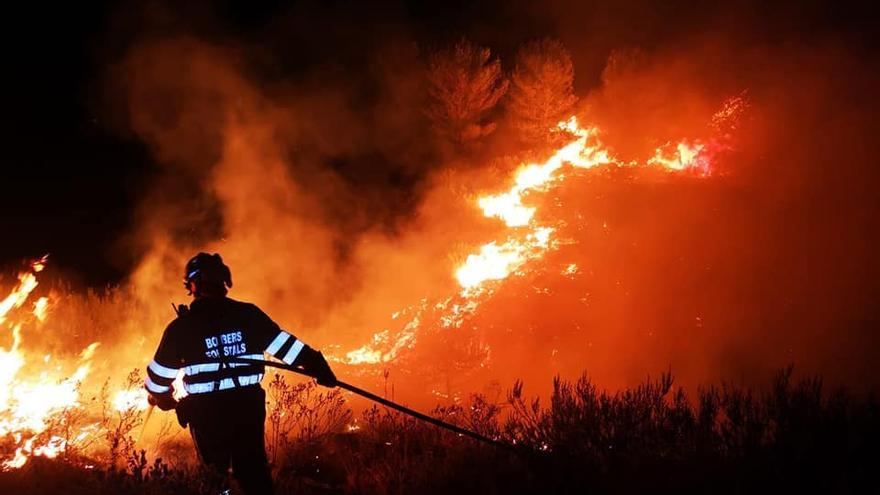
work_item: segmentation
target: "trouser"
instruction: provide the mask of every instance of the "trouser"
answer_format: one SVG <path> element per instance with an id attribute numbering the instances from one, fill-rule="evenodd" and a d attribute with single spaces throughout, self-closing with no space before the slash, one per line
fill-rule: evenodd
<path id="1" fill-rule="evenodd" d="M 273 491 L 271 475 L 264 446 L 265 392 L 259 385 L 189 396 L 183 399 L 179 413 L 182 424 L 187 422 L 200 460 L 223 480 L 231 465 L 234 476 L 246 495 L 271 495 Z"/>

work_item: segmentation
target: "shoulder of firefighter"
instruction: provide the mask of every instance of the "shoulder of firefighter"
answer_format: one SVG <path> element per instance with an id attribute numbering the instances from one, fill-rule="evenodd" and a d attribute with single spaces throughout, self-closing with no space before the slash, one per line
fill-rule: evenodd
<path id="1" fill-rule="evenodd" d="M 336 378 L 322 354 L 308 346 L 291 333 L 282 329 L 255 305 L 226 298 L 196 300 L 187 312 L 183 312 L 166 328 L 153 359 L 148 366 L 145 386 L 149 394 L 150 403 L 165 411 L 176 407 L 173 383 L 182 370 L 182 385 L 188 395 L 207 394 L 247 387 L 259 386 L 264 374 L 264 366 L 257 362 L 229 362 L 234 359 L 262 361 L 267 354 L 316 378 L 319 384 L 330 387 L 335 386 Z"/>

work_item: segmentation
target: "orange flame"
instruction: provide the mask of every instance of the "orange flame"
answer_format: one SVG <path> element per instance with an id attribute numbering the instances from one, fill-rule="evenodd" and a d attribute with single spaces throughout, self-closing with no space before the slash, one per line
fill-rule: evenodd
<path id="1" fill-rule="evenodd" d="M 459 294 L 430 306 L 424 299 L 420 306 L 407 308 L 413 315 L 408 324 L 392 338 L 388 329 L 376 333 L 369 343 L 346 354 L 346 363 L 353 364 L 388 362 L 396 357 L 399 351 L 415 344 L 422 316 L 432 308 L 441 312 L 436 325 L 443 328 L 458 328 L 466 316 L 474 313 L 481 302 L 493 292 L 486 285 L 500 283 L 512 274 L 525 269 L 528 264 L 541 258 L 559 244 L 553 237 L 555 229 L 536 220 L 538 207 L 527 203 L 530 194 L 548 191 L 563 181 L 565 167 L 588 169 L 600 166 L 656 166 L 673 172 L 694 171 L 701 176 L 711 175 L 714 156 L 720 151 L 729 148 L 719 137 L 707 143 L 697 140 L 682 139 L 674 145 L 668 143 L 656 149 L 654 155 L 643 163 L 619 161 L 599 140 L 600 130 L 594 126 L 582 126 L 575 115 L 558 124 L 558 129 L 574 138 L 560 147 L 545 162 L 522 164 L 514 175 L 513 184 L 508 190 L 495 194 L 478 197 L 477 204 L 486 217 L 500 219 L 509 229 L 507 239 L 490 241 L 465 258 L 464 262 L 452 271 L 462 290 Z M 738 96 L 727 100 L 713 117 L 711 126 L 719 132 L 724 128 L 736 129 L 735 122 L 748 106 L 744 92 Z M 578 271 L 577 265 L 571 264 L 564 270 L 563 275 L 573 277 Z"/>
<path id="2" fill-rule="evenodd" d="M 54 366 L 50 355 L 41 356 L 39 363 L 40 372 L 21 377 L 21 370 L 29 363 L 22 346 L 22 322 L 9 322 L 13 310 L 23 307 L 38 283 L 35 275 L 44 269 L 47 258 L 43 257 L 31 264 L 30 270 L 20 273 L 18 277 L 19 283 L 0 304 L 0 324 L 6 323 L 11 332 L 12 344 L 9 350 L 0 346 L 0 437 L 11 437 L 14 443 L 15 451 L 12 457 L 0 463 L 1 469 L 13 469 L 23 466 L 31 456 L 55 457 L 66 449 L 70 440 L 54 435 L 45 435 L 54 416 L 68 410 L 81 409 L 79 385 L 89 375 L 92 360 L 99 343 L 93 342 L 81 351 L 72 374 L 61 365 Z M 34 302 L 32 313 L 41 324 L 46 320 L 50 303 L 48 297 L 41 297 Z M 85 427 L 73 439 L 82 440 L 88 433 L 89 427 Z"/>

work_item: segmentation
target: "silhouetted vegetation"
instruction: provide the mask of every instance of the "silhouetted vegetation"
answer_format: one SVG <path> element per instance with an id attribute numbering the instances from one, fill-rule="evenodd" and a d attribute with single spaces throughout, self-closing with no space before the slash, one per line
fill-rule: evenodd
<path id="1" fill-rule="evenodd" d="M 526 44 L 517 52 L 515 68 L 511 77 L 511 85 L 507 107 L 508 116 L 521 138 L 528 143 L 541 145 L 550 140 L 554 133 L 559 134 L 557 124 L 571 116 L 577 98 L 573 93 L 574 71 L 571 57 L 564 45 L 557 40 L 543 39 Z"/>
<path id="2" fill-rule="evenodd" d="M 728 384 L 704 388 L 692 398 L 673 386 L 673 377 L 668 372 L 635 388 L 616 393 L 602 392 L 585 376 L 573 383 L 557 380 L 548 404 L 526 397 L 522 383 L 516 383 L 502 405 L 474 395 L 467 404 L 437 407 L 432 414 L 515 445 L 512 451 L 476 443 L 402 415 L 373 406 L 353 419 L 338 391 L 325 391 L 310 383 L 291 386 L 279 375 L 268 386 L 271 398 L 267 427 L 278 493 L 646 493 L 732 493 L 821 491 L 827 493 L 853 492 L 862 487 L 876 486 L 871 478 L 877 465 L 876 445 L 880 438 L 880 409 L 876 400 L 841 391 L 825 392 L 820 378 L 793 380 L 791 368 L 780 371 L 769 388 L 759 392 Z M 23 468 L 0 474 L 0 493 L 206 493 L 198 468 L 186 460 L 149 459 L 123 439 L 133 429 L 131 417 L 107 421 L 106 441 L 119 447 L 100 460 L 79 454 L 53 460 L 33 458 Z"/>
<path id="3" fill-rule="evenodd" d="M 507 90 L 509 82 L 505 79 L 499 59 L 491 57 L 491 51 L 487 48 L 477 46 L 465 39 L 462 39 L 453 46 L 433 53 L 429 60 L 427 75 L 429 97 L 426 112 L 437 133 L 455 144 L 464 144 L 476 141 L 494 131 L 495 123 L 487 121 L 487 116 Z"/>

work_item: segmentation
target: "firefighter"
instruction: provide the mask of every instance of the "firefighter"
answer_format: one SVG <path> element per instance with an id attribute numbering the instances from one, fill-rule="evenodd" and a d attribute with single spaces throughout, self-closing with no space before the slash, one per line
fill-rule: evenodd
<path id="1" fill-rule="evenodd" d="M 150 403 L 165 411 L 175 409 L 181 426 L 188 426 L 201 462 L 225 481 L 230 467 L 242 490 L 249 495 L 272 494 L 272 482 L 264 445 L 265 393 L 260 385 L 264 372 L 263 365 L 223 362 L 231 358 L 263 360 L 265 353 L 300 368 L 324 386 L 334 387 L 337 379 L 322 354 L 280 327 L 257 306 L 225 297 L 232 286 L 231 272 L 218 254 L 199 253 L 186 263 L 184 285 L 193 299 L 189 308 L 180 305 L 177 317 L 167 327 L 147 371 L 145 383 Z M 174 399 L 172 382 L 183 369 L 183 387 L 188 395 L 178 402 Z"/>

